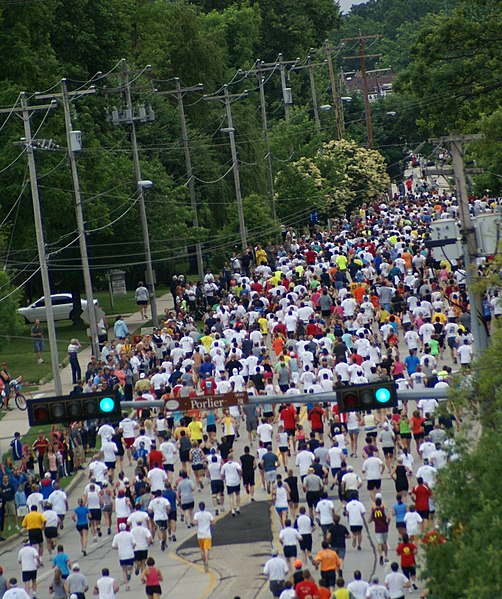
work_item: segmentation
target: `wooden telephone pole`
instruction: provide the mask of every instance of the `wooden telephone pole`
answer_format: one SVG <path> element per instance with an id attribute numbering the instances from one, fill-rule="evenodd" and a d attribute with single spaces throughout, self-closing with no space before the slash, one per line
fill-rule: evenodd
<path id="1" fill-rule="evenodd" d="M 364 89 L 365 113 L 368 142 L 369 149 L 374 147 L 373 136 L 372 116 L 369 96 L 368 79 L 366 67 L 366 59 L 371 58 L 380 58 L 382 54 L 365 54 L 365 46 L 366 40 L 379 38 L 382 36 L 376 35 L 371 35 L 363 36 L 360 32 L 359 36 L 351 38 L 345 38 L 341 40 L 342 42 L 357 41 L 359 45 L 359 51 L 357 55 L 351 56 L 344 56 L 344 59 L 351 60 L 360 60 L 360 68 Z"/>

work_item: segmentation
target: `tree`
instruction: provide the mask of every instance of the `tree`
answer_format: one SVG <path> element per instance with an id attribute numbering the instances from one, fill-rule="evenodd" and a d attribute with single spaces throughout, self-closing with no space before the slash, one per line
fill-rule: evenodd
<path id="1" fill-rule="evenodd" d="M 243 198 L 243 209 L 248 243 L 252 246 L 258 243 L 266 244 L 271 241 L 275 241 L 280 233 L 279 225 L 271 218 L 270 201 L 268 197 L 257 194 L 251 194 Z M 241 248 L 241 241 L 237 206 L 235 202 L 228 206 L 226 213 L 226 223 L 218 237 L 215 250 L 209 254 L 209 262 L 216 268 L 222 266 L 225 260 L 233 251 L 240 252 Z"/>
<path id="2" fill-rule="evenodd" d="M 17 312 L 19 305 L 20 291 L 12 285 L 9 275 L 5 270 L 0 270 L 0 348 L 4 348 L 8 342 L 9 336 L 19 334 L 22 326 L 22 319 Z"/>
<path id="3" fill-rule="evenodd" d="M 456 440 L 455 451 L 457 458 L 441 471 L 435 491 L 438 516 L 446 542 L 428 545 L 426 549 L 426 575 L 431 596 L 443 597 L 491 599 L 502 595 L 502 572 L 500 568 L 500 555 L 502 551 L 502 495 L 498 492 L 502 470 L 502 372 L 500 368 L 502 357 L 502 331 L 499 327 L 492 336 L 492 344 L 475 364 L 472 379 L 463 377 L 450 398 L 457 410 L 463 409 L 468 423 L 462 436 Z"/>
<path id="4" fill-rule="evenodd" d="M 343 217 L 356 207 L 365 202 L 371 201 L 388 192 L 390 182 L 383 157 L 378 151 L 365 148 L 352 141 L 341 140 L 325 143 L 313 158 L 303 157 L 289 164 L 279 172 L 276 179 L 277 211 L 280 217 L 288 218 L 294 215 L 302 222 L 306 222 L 310 211 L 317 210 L 324 218 Z"/>
<path id="5" fill-rule="evenodd" d="M 259 51 L 259 58 L 266 61 L 275 60 L 278 54 L 282 53 L 288 59 L 293 59 L 298 56 L 302 56 L 312 47 L 317 47 L 321 45 L 328 35 L 339 24 L 339 11 L 337 3 L 330 0 L 258 0 L 262 17 L 261 40 Z"/>
<path id="6" fill-rule="evenodd" d="M 453 129 L 472 131 L 483 112 L 489 114 L 500 104 L 502 97 L 502 87 L 500 83 L 502 72 L 502 38 L 499 33 L 502 22 L 502 4 L 497 0 L 459 0 L 457 7 L 450 14 L 443 14 L 425 22 L 416 37 L 416 42 L 412 50 L 413 60 L 399 77 L 397 88 L 405 90 L 419 99 L 422 116 L 434 133 L 442 134 Z"/>

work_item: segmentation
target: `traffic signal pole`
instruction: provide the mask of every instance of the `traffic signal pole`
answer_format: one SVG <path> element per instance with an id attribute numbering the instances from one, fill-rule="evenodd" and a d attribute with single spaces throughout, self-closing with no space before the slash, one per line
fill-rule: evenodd
<path id="1" fill-rule="evenodd" d="M 291 403 L 295 404 L 336 402 L 337 398 L 336 391 L 311 394 L 287 395 L 263 396 L 249 396 L 249 404 L 254 405 Z M 412 400 L 427 399 L 447 400 L 449 388 L 427 389 L 396 390 L 398 400 L 405 402 Z M 146 400 L 142 401 L 121 401 L 121 407 L 126 408 L 160 407 L 164 407 L 165 403 L 163 400 L 157 400 L 149 401 Z M 345 386 L 340 389 L 350 389 L 352 386 Z"/>

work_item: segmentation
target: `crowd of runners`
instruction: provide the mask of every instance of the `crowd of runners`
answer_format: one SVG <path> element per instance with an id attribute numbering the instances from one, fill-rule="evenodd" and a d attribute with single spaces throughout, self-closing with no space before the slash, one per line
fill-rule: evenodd
<path id="1" fill-rule="evenodd" d="M 166 548 L 177 546 L 178 527 L 197 535 L 202 565 L 209 571 L 213 528 L 226 525 L 222 517 L 239 518 L 246 504 L 260 502 L 263 510 L 273 509 L 272 528 L 277 534 L 263 572 L 272 595 L 284 599 L 397 599 L 424 586 L 415 573 L 423 537 L 436 527 L 434 489 L 438 475 L 454 454 L 454 436 L 459 417 L 433 399 L 397 403 L 395 409 L 339 414 L 336 403 L 295 402 L 295 396 L 330 391 L 342 385 L 394 380 L 398 390 L 446 387 L 457 369 L 468 373 L 473 356 L 468 297 L 462 265 L 435 258 L 424 246 L 431 220 L 458 216 L 454 197 L 421 193 L 361 207 L 350 220 L 341 220 L 329 231 L 312 230 L 305 236 L 284 228 L 281 243 L 233 254 L 220 273 L 207 272 L 204 280 L 192 285 L 181 276 L 172 278 L 173 309 L 153 333 L 134 340 L 120 321 L 116 338 L 103 342 L 101 355 L 92 357 L 73 393 L 115 388 L 126 398 L 149 400 L 244 392 L 264 400 L 222 410 L 172 411 L 147 407 L 125 413 L 116 423 L 76 422 L 65 428 L 55 426 L 48 439 L 42 432 L 33 447 L 22 447 L 18 435 L 13 440 L 12 461 L 3 466 L 2 511 L 5 521 L 28 531 L 19 555 L 19 572 L 0 573 L 0 597 L 20 599 L 37 596 L 37 573 L 43 565 L 53 567 L 52 596 L 56 599 L 83 599 L 92 594 L 108 599 L 131 589 L 132 580 L 142 580 L 149 599 L 161 598 Z M 86 561 L 89 545 L 107 536 L 111 550 L 98 581 L 86 578 Z M 67 497 L 57 480 L 84 467 L 89 479 L 81 498 Z M 362 566 L 350 572 L 343 566 L 348 554 L 355 556 L 370 543 L 377 562 L 370 572 Z M 486 328 L 502 314 L 496 289 L 483 297 Z M 73 527 L 80 540 L 80 556 L 68 556 L 62 543 Z M 497 202 L 482 198 L 482 210 L 500 210 Z M 267 396 L 281 396 L 279 403 L 267 402 Z"/>

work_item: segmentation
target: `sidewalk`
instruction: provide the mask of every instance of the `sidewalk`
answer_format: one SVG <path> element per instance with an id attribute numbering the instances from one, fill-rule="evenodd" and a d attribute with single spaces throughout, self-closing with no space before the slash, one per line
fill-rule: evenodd
<path id="1" fill-rule="evenodd" d="M 0 422 L 0 457 L 9 449 L 10 441 L 13 437 L 14 432 L 19 432 L 22 436 L 27 433 L 30 427 L 28 421 L 26 411 L 22 411 L 15 409 L 7 413 Z M 73 389 L 71 369 L 69 364 L 60 370 L 60 374 L 64 394 L 68 394 Z M 127 324 L 130 331 L 140 328 L 145 325 L 145 320 L 141 318 L 139 310 L 124 319 Z M 169 292 L 157 298 L 157 309 L 159 315 L 163 314 L 166 308 L 172 309 L 173 305 L 172 301 L 172 297 Z M 37 392 L 32 395 L 39 397 L 55 395 L 54 383 L 51 381 L 39 387 Z M 78 354 L 80 366 L 84 372 L 91 355 L 91 346 L 89 345 Z"/>

